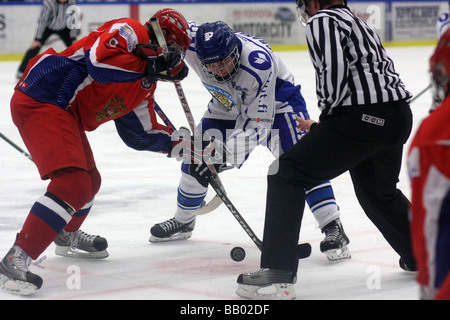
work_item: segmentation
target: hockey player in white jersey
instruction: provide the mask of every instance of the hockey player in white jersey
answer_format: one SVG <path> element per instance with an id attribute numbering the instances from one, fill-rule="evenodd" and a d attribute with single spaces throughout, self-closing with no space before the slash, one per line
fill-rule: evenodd
<path id="1" fill-rule="evenodd" d="M 203 118 L 198 126 L 199 132 L 206 132 L 217 141 L 222 141 L 225 146 L 224 159 L 235 167 L 240 168 L 255 147 L 260 144 L 267 146 L 273 154 L 277 157 L 296 143 L 304 133 L 297 129 L 296 116 L 309 119 L 305 102 L 300 92 L 300 85 L 295 84 L 293 75 L 265 42 L 259 38 L 234 31 L 225 22 L 218 22 L 201 24 L 200 26 L 190 21 L 190 35 L 192 43 L 184 59 L 197 74 L 212 97 L 208 104 Z M 183 161 L 177 197 L 177 207 L 173 218 L 153 226 L 150 231 L 150 242 L 158 242 L 191 238 L 197 217 L 192 213 L 201 207 L 208 190 L 208 172 L 205 163 L 197 164 L 190 161 Z M 320 246 L 321 251 L 326 253 L 331 262 L 351 258 L 347 246 L 349 239 L 345 234 L 340 219 L 340 213 L 330 182 L 328 181 L 312 189 L 307 191 L 307 202 L 325 237 Z M 220 163 L 214 166 L 220 171 Z"/>

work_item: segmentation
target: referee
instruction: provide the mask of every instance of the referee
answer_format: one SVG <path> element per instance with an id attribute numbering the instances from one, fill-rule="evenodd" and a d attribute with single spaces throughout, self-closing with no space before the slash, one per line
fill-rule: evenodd
<path id="1" fill-rule="evenodd" d="M 384 49 L 378 36 L 370 27 L 350 11 L 345 0 L 297 0 L 299 15 L 306 25 L 306 35 L 310 56 L 316 72 L 316 92 L 321 113 L 319 123 L 309 120 L 298 119 L 300 129 L 309 131 L 300 141 L 278 159 L 278 169 L 275 174 L 268 176 L 267 201 L 260 272 L 239 275 L 237 294 L 250 298 L 260 297 L 265 294 L 257 291 L 262 287 L 272 285 L 277 289 L 278 297 L 291 298 L 296 295 L 292 285 L 295 281 L 298 265 L 296 248 L 305 204 L 304 190 L 349 171 L 357 198 L 367 217 L 373 222 L 400 257 L 400 266 L 406 270 L 415 270 L 416 266 L 412 251 L 408 221 L 409 201 L 397 187 L 402 160 L 403 146 L 409 137 L 412 127 L 412 115 L 409 105 L 411 97 L 395 70 L 394 65 Z M 275 296 L 271 293 L 267 298 Z"/>
<path id="2" fill-rule="evenodd" d="M 52 34 L 57 34 L 68 48 L 75 41 L 80 29 L 69 29 L 68 24 L 68 19 L 71 12 L 67 12 L 68 7 L 76 4 L 76 0 L 44 0 L 40 11 L 37 28 L 34 40 L 25 54 L 23 59 L 19 67 L 16 77 L 20 79 L 24 72 L 29 61 L 39 53 L 41 48 Z"/>

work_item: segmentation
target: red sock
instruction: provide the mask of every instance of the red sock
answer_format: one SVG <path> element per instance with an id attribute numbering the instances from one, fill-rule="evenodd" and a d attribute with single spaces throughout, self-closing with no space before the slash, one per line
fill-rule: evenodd
<path id="1" fill-rule="evenodd" d="M 73 232 L 79 230 L 79 229 L 86 218 L 93 204 L 93 199 L 91 199 L 85 206 L 76 212 L 73 216 L 71 220 L 64 229 L 65 231 L 69 232 Z"/>
<path id="2" fill-rule="evenodd" d="M 54 240 L 57 237 L 58 233 L 54 230 L 46 223 L 40 218 L 34 214 L 30 213 L 27 218 L 20 232 L 15 244 L 22 248 L 33 260 L 36 260 L 39 256 Z"/>

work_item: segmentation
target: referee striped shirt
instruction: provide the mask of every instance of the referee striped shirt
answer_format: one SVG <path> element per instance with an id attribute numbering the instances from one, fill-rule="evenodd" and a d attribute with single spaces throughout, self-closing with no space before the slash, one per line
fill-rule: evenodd
<path id="1" fill-rule="evenodd" d="M 56 31 L 60 31 L 67 28 L 67 22 L 70 13 L 66 12 L 68 7 L 72 5 L 76 5 L 76 0 L 69 0 L 65 3 L 61 3 L 57 0 L 44 0 L 40 12 L 36 34 L 35 39 L 41 39 L 43 35 L 46 28 Z M 75 38 L 76 34 L 73 38 Z"/>
<path id="2" fill-rule="evenodd" d="M 410 93 L 406 89 L 394 67 L 393 61 L 389 58 L 381 43 L 379 36 L 364 22 L 350 11 L 349 7 L 338 5 L 320 11 L 310 18 L 306 30 L 306 34 L 309 51 L 316 73 L 316 91 L 318 99 L 318 105 L 323 115 L 330 115 L 335 107 L 344 106 L 366 105 L 412 98 Z"/>

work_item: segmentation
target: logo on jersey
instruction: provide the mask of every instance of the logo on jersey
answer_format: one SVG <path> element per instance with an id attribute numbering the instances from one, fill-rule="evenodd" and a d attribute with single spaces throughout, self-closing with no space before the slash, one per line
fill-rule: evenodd
<path id="1" fill-rule="evenodd" d="M 266 70 L 270 68 L 271 67 L 271 63 L 269 55 L 266 52 L 262 51 L 254 51 L 249 54 L 249 61 L 252 66 L 257 69 L 262 70 Z"/>
<path id="2" fill-rule="evenodd" d="M 116 48 L 118 46 L 119 42 L 115 37 L 113 37 L 108 41 L 108 45 L 111 47 Z"/>
<path id="3" fill-rule="evenodd" d="M 144 77 L 141 82 L 141 87 L 146 90 L 148 90 L 152 87 L 153 83 L 148 82 L 147 78 Z"/>
<path id="4" fill-rule="evenodd" d="M 101 122 L 109 120 L 116 118 L 121 115 L 126 113 L 127 109 L 127 105 L 123 104 L 124 100 L 124 98 L 120 98 L 116 95 L 110 99 L 106 104 L 104 108 L 96 113 L 96 120 L 97 122 Z"/>
<path id="5" fill-rule="evenodd" d="M 205 87 L 215 99 L 219 102 L 229 111 L 232 109 L 235 104 L 235 102 L 232 95 L 226 91 L 220 88 L 209 85 L 205 83 L 203 83 Z"/>
<path id="6" fill-rule="evenodd" d="M 109 33 L 113 33 L 117 30 L 120 36 L 126 40 L 127 44 L 127 48 L 130 53 L 133 49 L 133 47 L 132 43 L 133 43 L 135 39 L 133 38 L 135 37 L 133 29 L 127 24 L 125 23 L 117 23 L 112 26 L 109 32 Z"/>

